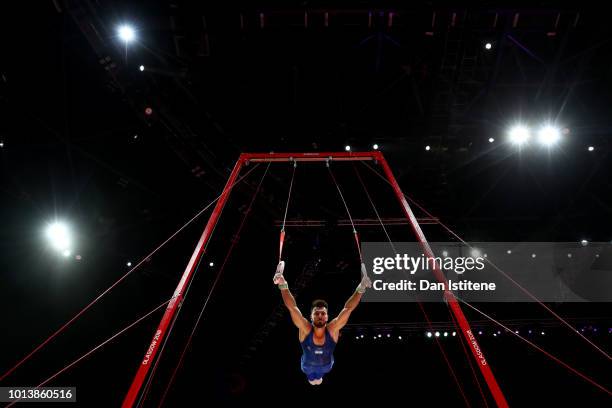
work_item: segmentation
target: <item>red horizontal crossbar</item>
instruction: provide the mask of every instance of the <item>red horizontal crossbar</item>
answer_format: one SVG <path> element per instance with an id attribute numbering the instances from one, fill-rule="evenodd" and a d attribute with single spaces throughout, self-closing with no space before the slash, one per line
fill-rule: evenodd
<path id="1" fill-rule="evenodd" d="M 374 160 L 379 160 L 383 157 L 379 151 L 365 152 L 352 152 L 324 152 L 302 153 L 245 153 L 241 154 L 240 159 L 241 161 L 266 162 L 299 161 L 316 161 L 337 160 L 345 161 Z"/>

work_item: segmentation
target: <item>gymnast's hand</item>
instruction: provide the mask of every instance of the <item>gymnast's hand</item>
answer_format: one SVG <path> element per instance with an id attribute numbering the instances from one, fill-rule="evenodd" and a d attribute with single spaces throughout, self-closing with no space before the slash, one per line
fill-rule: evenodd
<path id="1" fill-rule="evenodd" d="M 367 274 L 366 267 L 365 269 L 365 264 L 361 263 L 361 268 L 362 278 L 357 288 L 358 292 L 363 294 L 366 290 L 366 288 L 370 288 L 372 287 L 372 283 L 370 279 Z"/>
<path id="2" fill-rule="evenodd" d="M 285 263 L 284 261 L 280 261 L 277 267 L 276 272 L 273 278 L 273 280 L 274 284 L 278 285 L 287 283 L 283 275 Z"/>

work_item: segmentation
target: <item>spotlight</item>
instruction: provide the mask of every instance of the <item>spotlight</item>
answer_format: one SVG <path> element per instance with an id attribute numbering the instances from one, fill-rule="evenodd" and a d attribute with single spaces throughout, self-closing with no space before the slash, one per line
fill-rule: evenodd
<path id="1" fill-rule="evenodd" d="M 82 256 L 81 255 L 77 255 L 76 254 L 75 259 L 78 261 L 82 260 Z"/>
<path id="2" fill-rule="evenodd" d="M 131 267 L 132 265 L 133 264 L 129 261 L 126 263 L 127 267 Z"/>
<path id="3" fill-rule="evenodd" d="M 494 333 L 493 336 L 496 337 L 497 337 L 497 333 Z"/>
<path id="4" fill-rule="evenodd" d="M 0 141 L 0 148 L 3 148 L 4 146 L 4 142 L 2 141 Z"/>
<path id="5" fill-rule="evenodd" d="M 482 331 L 479 331 L 478 334 L 481 335 L 483 334 Z"/>
<path id="6" fill-rule="evenodd" d="M 432 333 L 431 332 L 427 332 L 426 335 L 429 339 L 430 338 L 432 337 Z"/>
<path id="7" fill-rule="evenodd" d="M 588 146 L 588 151 L 590 152 L 594 151 L 594 147 L 592 146 Z"/>
<path id="8" fill-rule="evenodd" d="M 448 332 L 444 332 L 443 335 L 444 337 L 448 337 Z"/>
<path id="9" fill-rule="evenodd" d="M 378 334 L 378 338 L 381 338 L 383 336 L 380 334 Z"/>
<path id="10" fill-rule="evenodd" d="M 446 257 L 444 258 L 448 257 L 448 251 L 444 250 L 442 253 L 443 257 Z"/>
<path id="11" fill-rule="evenodd" d="M 536 254 L 534 252 L 532 255 L 532 258 L 536 258 Z"/>
<path id="12" fill-rule="evenodd" d="M 145 113 L 148 117 L 149 116 L 153 113 L 153 111 L 151 107 L 146 107 L 145 109 Z"/>
<path id="13" fill-rule="evenodd" d="M 541 335 L 545 335 L 545 332 L 543 331 L 542 330 Z"/>
<path id="14" fill-rule="evenodd" d="M 139 69 L 142 73 L 145 69 L 144 65 L 140 65 L 139 68 Z"/>
<path id="15" fill-rule="evenodd" d="M 495 140 L 495 139 L 491 137 L 488 139 L 489 143 L 493 143 Z"/>
<path id="16" fill-rule="evenodd" d="M 210 262 L 209 265 L 211 267 L 215 266 L 214 265 L 214 262 Z"/>
<path id="17" fill-rule="evenodd" d="M 551 146 L 558 142 L 560 138 L 560 133 L 559 129 L 549 125 L 548 125 L 539 130 L 538 134 L 540 143 L 546 146 Z"/>
<path id="18" fill-rule="evenodd" d="M 135 36 L 135 32 L 133 28 L 131 26 L 127 25 L 123 25 L 118 28 L 118 34 L 121 39 L 125 42 L 128 43 L 134 40 Z"/>
<path id="19" fill-rule="evenodd" d="M 436 337 L 440 337 L 440 333 L 436 331 L 435 334 Z"/>
<path id="20" fill-rule="evenodd" d="M 582 246 L 586 246 L 588 245 L 588 241 L 586 239 L 582 239 L 584 240 L 581 240 L 581 244 Z"/>
<path id="21" fill-rule="evenodd" d="M 346 145 L 345 147 L 345 151 L 350 151 L 351 150 L 351 146 L 350 145 Z"/>
<path id="22" fill-rule="evenodd" d="M 377 144 L 373 144 L 373 148 L 374 150 L 378 150 L 379 149 L 379 145 Z"/>
<path id="23" fill-rule="evenodd" d="M 428 144 L 425 148 L 426 151 L 429 151 L 431 148 Z"/>
<path id="24" fill-rule="evenodd" d="M 480 257 L 481 255 L 481 251 L 477 248 L 472 248 L 472 250 L 470 252 L 471 257 L 476 258 Z"/>
<path id="25" fill-rule="evenodd" d="M 519 331 L 517 330 L 514 332 L 517 334 L 519 334 Z"/>
<path id="26" fill-rule="evenodd" d="M 511 254 L 513 252 L 510 250 L 511 249 L 507 250 L 507 254 Z"/>
<path id="27" fill-rule="evenodd" d="M 487 50 L 491 50 L 492 48 L 492 44 L 489 42 L 488 41 L 485 45 L 485 49 Z"/>
<path id="28" fill-rule="evenodd" d="M 71 243 L 71 239 L 69 231 L 67 226 L 63 223 L 59 222 L 55 222 L 47 227 L 46 235 L 50 242 L 53 248 L 59 251 L 65 251 L 69 249 Z"/>
<path id="29" fill-rule="evenodd" d="M 397 337 L 399 338 L 397 339 L 402 340 L 402 336 L 401 335 Z"/>
<path id="30" fill-rule="evenodd" d="M 392 336 L 389 334 L 387 334 L 387 338 L 390 338 Z"/>
<path id="31" fill-rule="evenodd" d="M 511 142 L 519 146 L 527 142 L 530 137 L 529 129 L 521 125 L 517 125 L 510 129 L 509 135 Z"/>
<path id="32" fill-rule="evenodd" d="M 359 337 L 364 338 L 364 335 L 363 334 Z"/>
<path id="33" fill-rule="evenodd" d="M 454 330 L 452 333 L 452 336 L 456 336 L 456 332 Z"/>
<path id="34" fill-rule="evenodd" d="M 66 249 L 67 250 L 64 250 L 62 254 L 63 254 L 64 257 L 69 257 L 71 254 L 70 250 Z"/>

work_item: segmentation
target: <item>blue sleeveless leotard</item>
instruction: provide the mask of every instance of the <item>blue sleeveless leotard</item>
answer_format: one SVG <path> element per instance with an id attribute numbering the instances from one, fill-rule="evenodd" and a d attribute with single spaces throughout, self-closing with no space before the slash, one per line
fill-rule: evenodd
<path id="1" fill-rule="evenodd" d="M 336 344 L 328 330 L 325 330 L 325 340 L 324 344 L 320 346 L 315 344 L 313 340 L 314 328 L 312 329 L 301 344 L 303 352 L 301 359 L 301 369 L 307 376 L 309 380 L 315 380 L 323 377 L 323 375 L 329 372 L 333 366 L 334 362 L 333 354 Z"/>

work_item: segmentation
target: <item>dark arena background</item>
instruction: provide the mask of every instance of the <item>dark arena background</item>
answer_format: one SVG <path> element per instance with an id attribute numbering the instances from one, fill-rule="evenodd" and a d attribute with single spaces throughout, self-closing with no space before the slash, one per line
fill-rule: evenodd
<path id="1" fill-rule="evenodd" d="M 298 333 L 272 280 L 279 260 L 279 235 L 284 224 L 284 277 L 308 321 L 313 298 L 328 301 L 330 319 L 337 315 L 362 279 L 353 225 L 361 242 L 417 242 L 414 227 L 378 160 L 335 160 L 362 154 L 384 157 L 428 242 L 612 242 L 612 197 L 610 145 L 612 134 L 612 23 L 605 6 L 547 1 L 462 3 L 429 1 L 263 2 L 41 0 L 3 4 L 0 68 L 0 286 L 0 387 L 76 387 L 76 402 L 17 402 L 26 406 L 139 407 L 329 406 L 492 407 L 573 406 L 600 407 L 612 405 L 612 308 L 609 302 L 458 303 L 499 390 L 492 389 L 449 303 L 361 302 L 340 334 L 333 367 L 321 385 L 310 385 L 301 369 Z M 246 161 L 234 182 L 226 185 L 240 156 L 247 153 L 300 154 L 317 160 Z M 186 269 L 190 273 L 161 338 L 156 330 Z M 130 403 L 125 399 L 143 362 L 148 366 Z"/>

